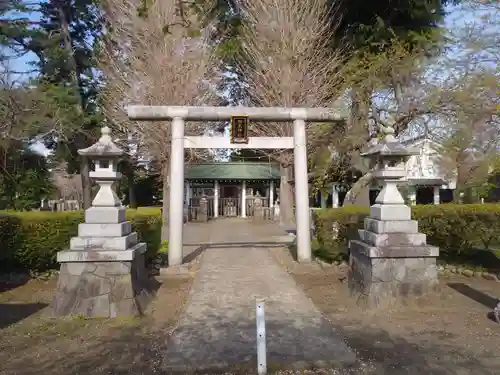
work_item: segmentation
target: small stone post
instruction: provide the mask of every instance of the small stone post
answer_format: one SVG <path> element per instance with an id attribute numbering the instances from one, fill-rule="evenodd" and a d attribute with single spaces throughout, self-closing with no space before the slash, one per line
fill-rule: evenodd
<path id="1" fill-rule="evenodd" d="M 408 302 L 408 298 L 420 296 L 435 288 L 438 284 L 436 261 L 440 249 L 426 244 L 426 235 L 418 232 L 418 222 L 411 219 L 411 209 L 404 204 L 403 198 L 398 190 L 397 185 L 406 175 L 405 163 L 410 155 L 418 154 L 418 150 L 408 149 L 395 139 L 393 128 L 387 128 L 385 138 L 379 144 L 373 145 L 363 156 L 371 159 L 374 178 L 381 182 L 383 187 L 370 210 L 370 216 L 364 220 L 364 229 L 359 230 L 360 240 L 354 240 L 350 242 L 349 276 L 348 281 L 351 294 L 357 298 L 358 303 L 367 308 L 390 307 L 400 302 Z"/>
<path id="2" fill-rule="evenodd" d="M 136 315 L 142 313 L 151 295 L 148 291 L 150 282 L 146 268 L 144 254 L 146 250 L 146 243 L 138 243 L 137 233 L 132 232 L 131 223 L 125 220 L 125 210 L 115 192 L 113 184 L 121 178 L 121 173 L 117 172 L 117 161 L 124 152 L 112 142 L 109 127 L 103 127 L 101 137 L 98 142 L 88 148 L 78 151 L 80 155 L 94 159 L 95 171 L 90 172 L 90 177 L 100 186 L 90 208 L 85 211 L 85 223 L 79 224 L 78 235 L 70 240 L 70 250 L 57 253 L 57 261 L 62 263 L 56 293 L 52 305 L 55 316 L 74 315 L 79 314 L 89 317 L 111 317 Z"/>
<path id="3" fill-rule="evenodd" d="M 200 199 L 199 205 L 198 220 L 205 222 L 209 221 L 208 220 L 208 200 L 206 196 L 204 195 L 202 195 Z"/>
<path id="4" fill-rule="evenodd" d="M 247 189 L 245 180 L 242 180 L 241 185 L 241 216 L 242 218 L 246 218 L 246 210 L 247 206 L 246 191 Z"/>
<path id="5" fill-rule="evenodd" d="M 273 208 L 273 216 L 274 214 L 273 220 L 275 221 L 279 221 L 280 219 L 280 201 L 279 194 L 276 199 L 275 204 Z"/>
<path id="6" fill-rule="evenodd" d="M 272 212 L 272 210 L 274 206 L 274 181 L 272 180 L 270 180 L 269 187 L 269 195 L 268 193 L 269 199 L 269 208 L 270 208 Z"/>
<path id="7" fill-rule="evenodd" d="M 217 180 L 214 181 L 213 208 L 214 212 L 213 216 L 214 218 L 218 218 L 219 214 L 219 196 L 220 188 L 219 181 Z"/>
<path id="8" fill-rule="evenodd" d="M 261 221 L 264 219 L 264 215 L 263 202 L 262 198 L 259 193 L 258 190 L 253 201 L 254 209 L 254 220 Z"/>

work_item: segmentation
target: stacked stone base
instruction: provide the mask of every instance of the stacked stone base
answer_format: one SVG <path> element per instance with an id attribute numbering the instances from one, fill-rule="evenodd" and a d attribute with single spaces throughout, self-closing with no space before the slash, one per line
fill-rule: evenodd
<path id="1" fill-rule="evenodd" d="M 426 244 L 426 235 L 418 232 L 418 223 L 410 218 L 410 208 L 402 204 L 394 205 L 381 205 L 377 204 L 371 207 L 371 216 L 365 219 L 363 230 L 359 230 L 360 240 L 350 242 L 350 253 L 348 282 L 351 295 L 357 298 L 358 305 L 368 308 L 386 308 L 398 305 L 412 304 L 423 300 L 415 297 L 421 297 L 438 288 L 438 272 L 435 259 L 439 256 L 439 249 Z"/>
<path id="2" fill-rule="evenodd" d="M 108 261 L 101 259 L 94 261 L 89 261 L 89 254 L 81 254 L 81 258 L 88 260 L 81 262 L 66 262 L 62 263 L 55 297 L 53 301 L 53 313 L 57 316 L 80 315 L 88 317 L 112 317 L 141 315 L 154 294 L 153 280 L 149 278 L 145 263 L 144 254 L 136 251 L 132 260 L 126 261 L 118 261 L 114 260 Z"/>
<path id="3" fill-rule="evenodd" d="M 420 301 L 417 297 L 422 297 L 438 288 L 438 277 L 435 257 L 406 257 L 400 258 L 368 257 L 364 251 L 360 251 L 358 241 L 351 241 L 348 283 L 351 295 L 355 297 L 359 306 L 365 308 L 388 308 L 400 305 L 416 304 Z"/>

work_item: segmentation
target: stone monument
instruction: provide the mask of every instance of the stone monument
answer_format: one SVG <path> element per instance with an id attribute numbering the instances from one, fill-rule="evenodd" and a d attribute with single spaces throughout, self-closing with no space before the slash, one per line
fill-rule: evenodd
<path id="1" fill-rule="evenodd" d="M 109 127 L 102 127 L 102 137 L 94 145 L 78 151 L 80 155 L 88 157 L 95 162 L 95 171 L 90 172 L 90 177 L 100 186 L 90 208 L 85 211 L 85 223 L 79 224 L 78 235 L 70 240 L 70 250 L 57 253 L 57 261 L 62 263 L 56 293 L 52 305 L 55 316 L 74 315 L 79 314 L 90 317 L 111 317 L 137 315 L 142 313 L 151 296 L 150 289 L 151 284 L 145 263 L 146 243 L 138 243 L 137 233 L 132 232 L 131 223 L 125 220 L 125 210 L 117 196 L 113 184 L 121 178 L 121 173 L 117 172 L 117 162 L 124 152 L 112 142 Z"/>
<path id="2" fill-rule="evenodd" d="M 440 249 L 426 244 L 426 235 L 418 232 L 418 222 L 411 219 L 411 208 L 406 206 L 397 186 L 407 176 L 405 163 L 409 156 L 417 154 L 418 150 L 407 148 L 397 141 L 392 128 L 384 128 L 385 138 L 376 144 L 372 144 L 368 151 L 361 155 L 370 160 L 374 178 L 382 183 L 383 187 L 376 199 L 375 204 L 370 207 L 370 216 L 364 220 L 364 229 L 359 230 L 359 240 L 350 241 L 350 251 L 348 284 L 352 295 L 358 297 L 358 304 L 368 308 L 392 306 L 397 303 L 406 303 L 410 301 L 405 298 L 414 298 L 436 288 L 438 281 L 436 261 Z"/>

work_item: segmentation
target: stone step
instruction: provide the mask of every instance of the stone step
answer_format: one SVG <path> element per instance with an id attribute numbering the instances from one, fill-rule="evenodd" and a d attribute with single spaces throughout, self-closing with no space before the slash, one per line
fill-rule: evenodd
<path id="1" fill-rule="evenodd" d="M 401 204 L 402 205 L 394 204 L 386 204 L 388 205 L 375 204 L 370 207 L 370 217 L 376 219 L 385 221 L 389 220 L 390 221 L 411 220 L 411 210 L 408 206 Z"/>
<path id="2" fill-rule="evenodd" d="M 439 257 L 439 248 L 430 245 L 420 246 L 414 246 L 410 245 L 402 246 L 397 246 L 377 247 L 358 240 L 351 240 L 349 243 L 350 252 L 355 251 L 369 258 L 400 258 L 435 257 Z"/>
<path id="3" fill-rule="evenodd" d="M 414 220 L 379 220 L 369 217 L 364 219 L 364 229 L 376 233 L 418 233 L 418 222 Z"/>
<path id="4" fill-rule="evenodd" d="M 426 235 L 422 233 L 376 233 L 361 229 L 358 231 L 360 239 L 370 245 L 379 247 L 398 246 L 426 246 Z"/>
<path id="5" fill-rule="evenodd" d="M 130 222 L 124 221 L 126 222 L 109 224 L 101 223 L 83 223 L 79 224 L 78 233 L 79 237 L 120 237 L 125 236 L 131 233 L 132 227 Z"/>
<path id="6" fill-rule="evenodd" d="M 126 250 L 138 243 L 138 236 L 136 232 L 132 232 L 126 236 L 116 237 L 75 237 L 71 238 L 70 243 L 70 250 L 89 250 L 93 249 L 106 250 Z"/>
<path id="7" fill-rule="evenodd" d="M 125 207 L 91 207 L 85 211 L 85 222 L 88 223 L 102 224 L 119 223 L 126 221 L 126 211 Z"/>

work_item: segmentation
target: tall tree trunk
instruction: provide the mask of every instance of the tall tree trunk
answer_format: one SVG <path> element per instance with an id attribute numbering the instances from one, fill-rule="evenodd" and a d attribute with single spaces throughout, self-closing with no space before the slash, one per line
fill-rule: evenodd
<path id="1" fill-rule="evenodd" d="M 169 192 L 170 172 L 168 159 L 164 164 L 162 175 L 163 184 L 162 193 L 162 197 L 163 201 L 162 206 L 162 221 L 161 240 L 164 241 L 168 240 L 169 236 L 169 196 L 170 198 Z"/>
<path id="2" fill-rule="evenodd" d="M 363 141 L 371 136 L 376 132 L 376 128 L 370 128 L 370 124 L 368 120 L 371 101 L 371 92 L 365 89 L 358 90 L 354 89 L 352 95 L 352 104 L 349 117 L 349 126 L 359 134 L 363 134 L 362 128 L 366 126 L 366 138 L 362 138 L 358 146 L 364 147 Z M 367 172 L 358 180 L 354 183 L 344 199 L 343 205 L 369 205 L 369 191 L 373 178 L 371 172 Z"/>
<path id="3" fill-rule="evenodd" d="M 58 1 L 58 14 L 61 27 L 61 32 L 63 36 L 63 45 L 68 57 L 68 61 L 70 72 L 71 82 L 75 88 L 78 89 L 78 96 L 80 100 L 79 104 L 75 104 L 75 111 L 84 119 L 85 103 L 81 86 L 80 78 L 77 72 L 78 68 L 73 49 L 73 43 L 69 27 L 69 21 L 66 15 L 68 9 L 71 5 L 66 1 Z M 91 206 L 92 196 L 92 186 L 89 174 L 90 171 L 89 162 L 86 158 L 82 158 L 80 170 L 83 194 L 83 205 L 85 210 Z"/>
<path id="4" fill-rule="evenodd" d="M 466 158 L 465 154 L 462 150 L 457 153 L 454 159 L 454 166 L 456 169 L 456 184 L 455 188 L 453 192 L 453 203 L 464 203 L 465 194 L 466 192 L 467 180 L 470 175 L 468 177 L 467 169 L 469 168 L 465 168 Z"/>
<path id="5" fill-rule="evenodd" d="M 371 172 L 369 172 L 364 175 L 357 181 L 353 185 L 346 195 L 344 201 L 343 206 L 353 205 L 360 206 L 369 206 L 370 204 L 369 191 L 370 193 L 370 186 L 373 180 Z"/>
<path id="6" fill-rule="evenodd" d="M 81 157 L 80 168 L 81 181 L 82 185 L 83 199 L 83 206 L 84 210 L 90 208 L 92 204 L 92 186 L 91 181 L 89 176 L 90 168 L 89 161 L 87 157 Z"/>
<path id="7" fill-rule="evenodd" d="M 138 207 L 135 190 L 135 177 L 133 169 L 133 166 L 128 163 L 127 167 L 126 165 L 125 173 L 127 180 L 129 203 L 130 208 L 136 209 Z"/>
<path id="8" fill-rule="evenodd" d="M 133 176 L 130 180 L 130 177 L 128 181 L 129 197 L 129 204 L 130 208 L 137 209 L 138 205 L 136 197 L 134 181 L 133 183 Z"/>
<path id="9" fill-rule="evenodd" d="M 285 226 L 289 226 L 293 225 L 293 209 L 294 199 L 293 195 L 292 188 L 288 180 L 289 172 L 289 166 L 280 165 L 280 190 L 279 199 L 280 217 L 280 221 L 281 225 Z"/>

